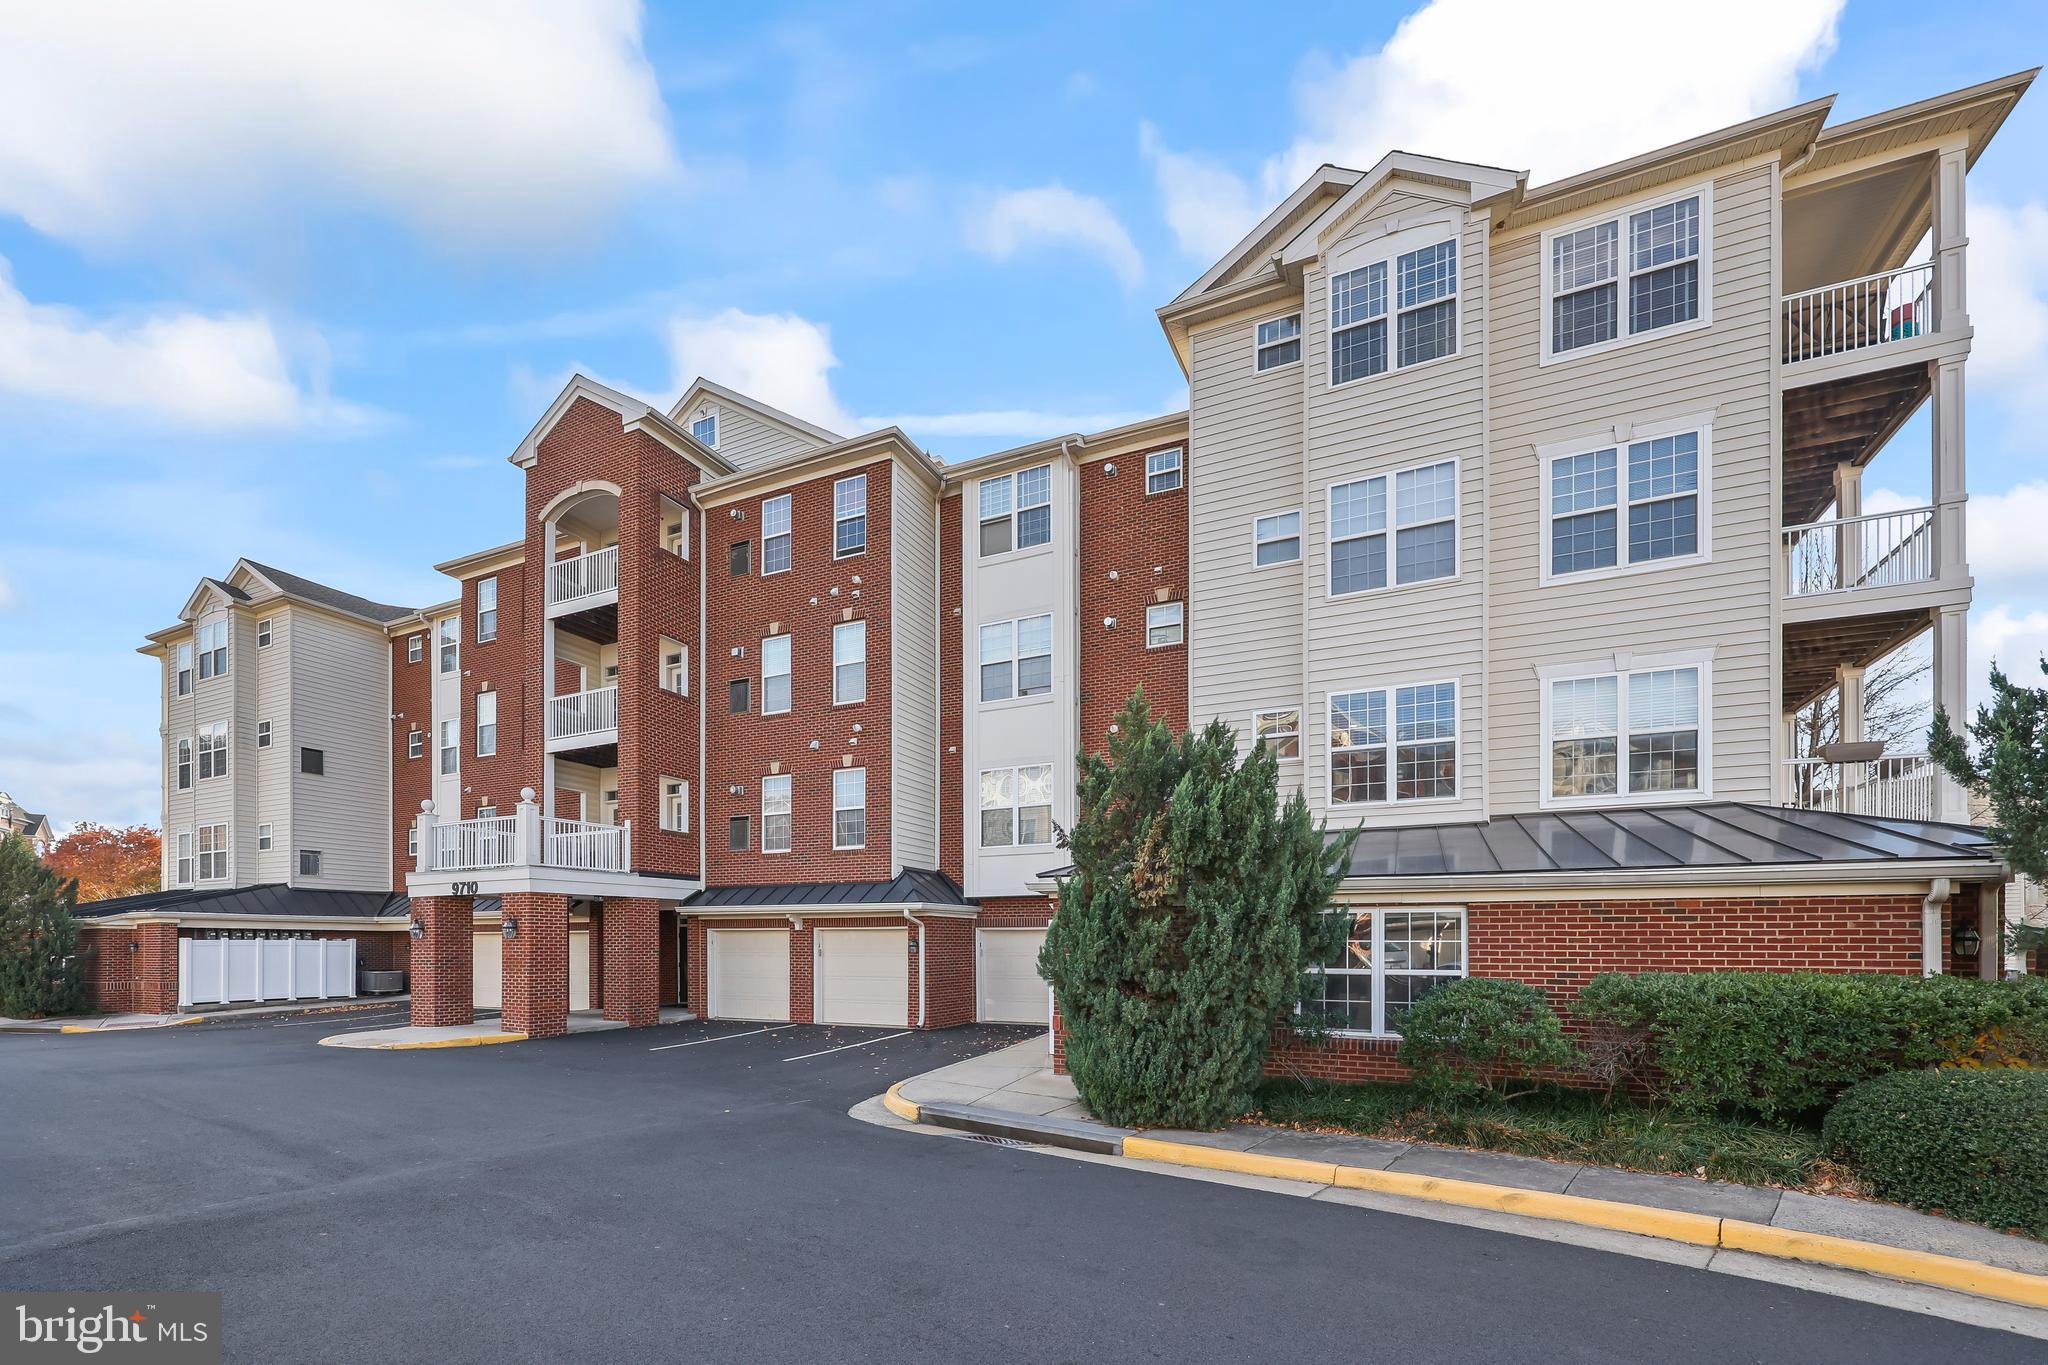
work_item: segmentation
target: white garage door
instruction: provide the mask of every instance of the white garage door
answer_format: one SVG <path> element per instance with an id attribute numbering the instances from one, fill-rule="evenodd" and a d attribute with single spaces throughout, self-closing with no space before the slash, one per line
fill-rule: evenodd
<path id="1" fill-rule="evenodd" d="M 789 930 L 708 930 L 708 991 L 707 1012 L 710 1017 L 771 1022 L 788 1022 L 790 1011 Z"/>
<path id="2" fill-rule="evenodd" d="M 981 929 L 977 931 L 977 1017 L 981 1022 L 994 1023 L 1045 1024 L 1048 1019 L 1047 983 L 1038 975 L 1037 963 L 1046 933 L 1044 928 L 1023 929 Z"/>
<path id="3" fill-rule="evenodd" d="M 816 1022 L 823 1024 L 863 1025 L 902 1028 L 909 1024 L 908 929 L 820 929 L 815 932 L 817 944 L 817 983 Z"/>
<path id="4" fill-rule="evenodd" d="M 472 975 L 474 1008 L 496 1010 L 502 1009 L 503 955 L 503 939 L 500 930 L 476 931 L 473 937 Z M 590 1008 L 591 951 L 592 935 L 587 931 L 574 931 L 569 936 L 570 1010 L 586 1010 Z"/>

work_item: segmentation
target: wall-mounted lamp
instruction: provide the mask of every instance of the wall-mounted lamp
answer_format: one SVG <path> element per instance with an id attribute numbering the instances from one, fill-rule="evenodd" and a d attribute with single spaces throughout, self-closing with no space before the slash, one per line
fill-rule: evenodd
<path id="1" fill-rule="evenodd" d="M 411 920 L 409 932 L 412 939 L 416 941 L 424 939 L 426 932 L 426 926 L 422 920 L 416 917 Z"/>
<path id="2" fill-rule="evenodd" d="M 1952 948 L 1955 955 L 1960 958 L 1977 958 L 1981 947 L 1981 938 L 1974 921 L 1960 921 L 1955 926 L 1952 933 Z"/>
<path id="3" fill-rule="evenodd" d="M 508 916 L 502 920 L 501 932 L 503 940 L 508 941 L 516 940 L 518 933 L 518 923 L 516 918 Z"/>

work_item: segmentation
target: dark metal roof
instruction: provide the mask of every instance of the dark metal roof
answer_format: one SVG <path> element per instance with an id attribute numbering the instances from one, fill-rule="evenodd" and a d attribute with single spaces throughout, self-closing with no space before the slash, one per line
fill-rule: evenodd
<path id="1" fill-rule="evenodd" d="M 130 913 L 208 916 L 231 915 L 311 917 L 351 920 L 370 919 L 404 912 L 406 897 L 386 891 L 349 891 L 297 888 L 275 884 L 229 889 L 175 889 L 83 903 L 74 912 L 81 918 L 97 918 Z"/>
<path id="2" fill-rule="evenodd" d="M 1984 832 L 1976 827 L 1729 802 L 1647 808 L 1557 811 L 1501 816 L 1487 822 L 1365 829 L 1353 847 L 1350 877 L 1467 876 L 1824 864 L 1881 864 L 1900 861 L 1983 860 L 1997 857 Z"/>
<path id="3" fill-rule="evenodd" d="M 755 886 L 708 887 L 683 903 L 685 908 L 706 909 L 759 907 L 932 904 L 970 906 L 957 884 L 941 872 L 907 868 L 894 879 L 886 881 L 771 884 Z"/>
<path id="4" fill-rule="evenodd" d="M 284 592 L 310 601 L 385 624 L 415 614 L 413 608 L 375 602 L 251 560 L 246 560 L 250 567 L 262 574 Z"/>

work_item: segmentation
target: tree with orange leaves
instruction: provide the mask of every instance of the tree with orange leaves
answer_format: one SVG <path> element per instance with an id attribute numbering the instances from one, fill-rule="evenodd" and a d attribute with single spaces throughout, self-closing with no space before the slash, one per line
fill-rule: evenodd
<path id="1" fill-rule="evenodd" d="M 78 879 L 77 900 L 87 902 L 152 891 L 160 888 L 161 854 L 159 832 L 148 826 L 113 828 L 84 822 L 51 847 L 44 860 L 47 866 L 61 877 Z"/>

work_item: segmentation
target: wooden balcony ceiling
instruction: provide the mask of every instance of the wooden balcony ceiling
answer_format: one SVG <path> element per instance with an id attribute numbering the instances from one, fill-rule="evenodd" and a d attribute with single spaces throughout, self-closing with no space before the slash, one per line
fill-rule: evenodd
<path id="1" fill-rule="evenodd" d="M 569 612 L 554 619 L 557 628 L 599 644 L 613 644 L 619 641 L 618 608 L 614 602 L 605 605 Z"/>
<path id="2" fill-rule="evenodd" d="M 1926 629 L 1933 617 L 1925 608 L 1830 620 L 1789 623 L 1784 628 L 1782 705 L 1785 712 L 1796 711 L 1834 686 L 1834 670 L 1838 664 L 1867 665 Z"/>
<path id="3" fill-rule="evenodd" d="M 1784 398 L 1784 472 L 1783 517 L 1789 526 L 1814 520 L 1833 500 L 1833 469 L 1838 463 L 1867 464 L 1929 395 L 1931 374 L 1925 365 L 1913 365 L 1785 391 Z"/>

